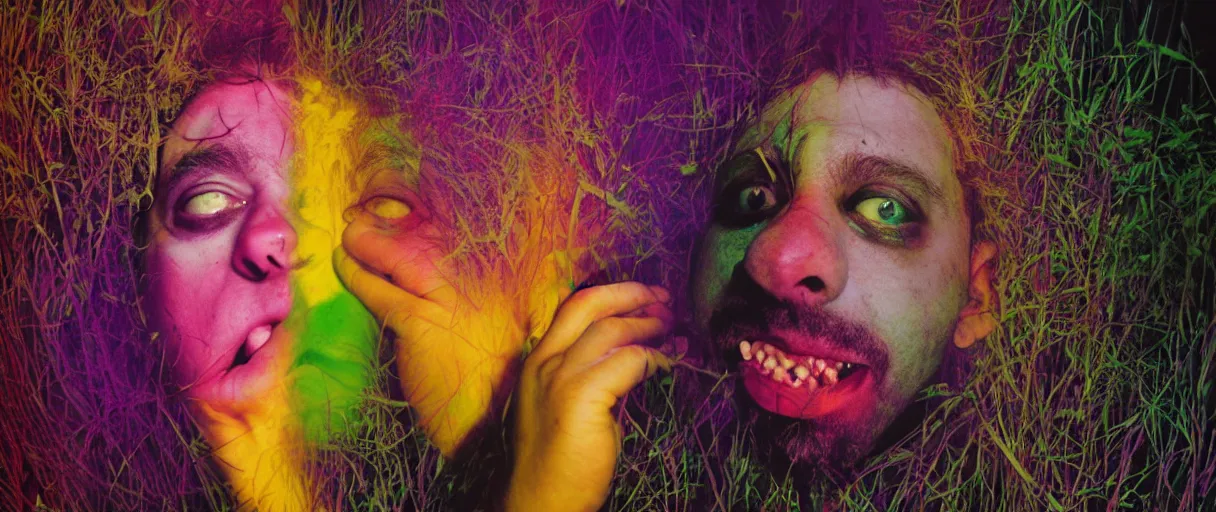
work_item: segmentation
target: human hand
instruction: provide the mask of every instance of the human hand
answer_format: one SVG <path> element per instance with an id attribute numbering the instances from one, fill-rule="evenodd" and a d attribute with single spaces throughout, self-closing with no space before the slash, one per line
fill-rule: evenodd
<path id="1" fill-rule="evenodd" d="M 515 461 L 506 501 L 506 510 L 597 510 L 607 497 L 621 445 L 621 431 L 611 410 L 620 398 L 659 369 L 670 370 L 672 362 L 659 351 L 641 344 L 670 330 L 673 316 L 668 306 L 671 296 L 664 288 L 633 282 L 625 282 L 585 289 L 571 296 L 559 309 L 550 329 L 524 364 L 516 396 Z"/>
<path id="2" fill-rule="evenodd" d="M 439 231 L 412 195 L 397 188 L 382 186 L 374 199 L 366 202 L 343 233 L 343 246 L 335 251 L 334 262 L 339 278 L 385 328 L 396 334 L 396 364 L 404 396 L 414 409 L 429 440 L 446 456 L 454 455 L 474 428 L 497 412 L 514 383 L 513 376 L 526 335 L 524 325 L 503 290 L 491 288 L 470 292 L 454 285 L 455 269 L 441 248 Z"/>

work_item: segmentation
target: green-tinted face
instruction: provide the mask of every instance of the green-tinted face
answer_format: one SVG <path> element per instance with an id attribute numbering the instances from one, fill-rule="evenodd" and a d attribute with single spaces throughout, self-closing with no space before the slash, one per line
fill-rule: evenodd
<path id="1" fill-rule="evenodd" d="M 970 241 L 961 185 L 954 172 L 950 137 L 932 106 L 917 92 L 898 84 L 882 85 L 868 77 L 849 76 L 841 80 L 825 72 L 791 90 L 766 107 L 761 119 L 736 146 L 736 155 L 717 171 L 713 221 L 700 248 L 693 284 L 697 326 L 739 371 L 749 397 L 787 426 L 783 448 L 796 460 L 830 459 L 838 464 L 861 456 L 934 374 L 956 319 L 966 303 Z"/>

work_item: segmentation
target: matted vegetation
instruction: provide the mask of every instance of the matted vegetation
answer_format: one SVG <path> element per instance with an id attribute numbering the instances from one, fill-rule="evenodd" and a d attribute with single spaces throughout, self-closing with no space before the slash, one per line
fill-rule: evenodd
<path id="1" fill-rule="evenodd" d="M 0 19 L 1 282 L 0 367 L 0 499 L 21 509 L 228 509 L 234 505 L 203 441 L 182 410 L 139 307 L 138 217 L 151 202 L 158 141 L 187 96 L 205 80 L 217 40 L 257 34 L 274 24 L 301 71 L 399 113 L 446 178 L 432 200 L 465 206 L 453 247 L 473 272 L 514 261 L 504 236 L 524 201 L 522 176 L 555 187 L 562 200 L 581 205 L 576 221 L 604 227 L 592 249 L 611 274 L 684 288 L 689 248 L 705 217 L 704 180 L 738 130 L 770 94 L 798 80 L 778 64 L 810 50 L 821 12 L 808 6 L 772 10 L 631 2 L 496 8 L 413 1 L 363 8 L 300 1 L 286 9 L 227 3 L 206 8 L 44 2 L 4 7 Z M 862 510 L 1204 510 L 1216 505 L 1216 399 L 1213 395 L 1216 195 L 1211 92 L 1184 53 L 1153 41 L 1149 23 L 1066 0 L 1019 0 L 1007 7 L 957 0 L 890 3 L 888 10 L 915 29 L 895 35 L 914 67 L 939 84 L 968 159 L 965 178 L 979 191 L 985 215 L 978 232 L 1003 247 L 997 271 L 1001 327 L 971 359 L 976 373 L 963 384 L 936 386 L 925 393 L 925 423 L 839 489 L 806 484 L 795 475 L 775 474 L 749 455 L 750 431 L 733 420 L 729 380 L 720 383 L 694 359 L 651 383 L 622 409 L 627 442 L 609 507 L 621 510 L 808 510 L 828 506 Z M 314 467 L 326 499 L 340 509 L 447 509 L 480 499 L 494 477 L 478 469 L 501 468 L 501 453 L 447 465 L 409 423 L 407 404 L 394 399 L 387 361 L 366 396 L 364 423 L 317 448 Z"/>

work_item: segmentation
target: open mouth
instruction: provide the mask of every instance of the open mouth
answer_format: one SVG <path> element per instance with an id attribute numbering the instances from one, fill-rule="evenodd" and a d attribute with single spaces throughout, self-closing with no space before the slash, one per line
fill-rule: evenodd
<path id="1" fill-rule="evenodd" d="M 276 321 L 270 323 L 257 326 L 248 333 L 244 341 L 239 348 L 231 364 L 227 370 L 230 371 L 240 366 L 248 364 L 255 354 L 268 343 L 271 338 L 275 328 L 280 324 Z"/>
<path id="2" fill-rule="evenodd" d="M 825 357 L 791 355 L 773 345 L 761 341 L 751 342 L 745 340 L 738 344 L 744 363 L 754 361 L 761 374 L 770 377 L 774 382 L 785 384 L 795 389 L 805 386 L 810 390 L 834 386 L 867 368 L 865 364 L 835 360 Z"/>
<path id="3" fill-rule="evenodd" d="M 814 418 L 833 413 L 844 408 L 861 411 L 872 397 L 873 372 L 870 366 L 860 361 L 836 359 L 828 355 L 795 354 L 768 342 L 743 340 L 738 345 L 741 357 L 740 368 L 745 388 L 762 408 L 784 416 L 800 418 Z"/>

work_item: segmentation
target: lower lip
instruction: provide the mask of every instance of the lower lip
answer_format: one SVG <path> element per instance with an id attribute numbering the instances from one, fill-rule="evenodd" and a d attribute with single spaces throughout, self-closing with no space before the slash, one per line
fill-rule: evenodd
<path id="1" fill-rule="evenodd" d="M 264 396 L 276 385 L 282 383 L 284 371 L 280 370 L 280 351 L 288 342 L 288 334 L 281 324 L 274 327 L 269 340 L 253 354 L 246 363 L 231 369 L 218 380 L 217 398 L 225 402 L 242 403 L 258 399 Z"/>
<path id="2" fill-rule="evenodd" d="M 868 368 L 859 370 L 832 386 L 825 388 L 821 387 L 811 390 L 806 387 L 794 388 L 785 383 L 777 383 L 768 375 L 761 374 L 761 366 L 753 360 L 741 363 L 741 376 L 745 388 L 752 398 L 762 408 L 776 414 L 794 418 L 807 419 L 820 418 L 842 412 L 846 410 L 852 413 L 863 413 L 871 408 L 873 401 L 873 379 Z"/>

